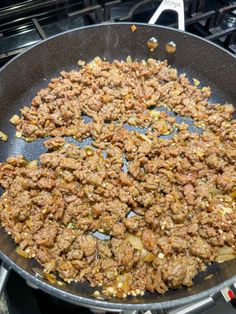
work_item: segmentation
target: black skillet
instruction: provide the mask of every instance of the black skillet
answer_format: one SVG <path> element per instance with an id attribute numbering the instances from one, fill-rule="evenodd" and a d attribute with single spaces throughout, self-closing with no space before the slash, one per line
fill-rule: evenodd
<path id="1" fill-rule="evenodd" d="M 22 140 L 15 138 L 15 128 L 8 120 L 24 105 L 29 105 L 36 92 L 41 88 L 45 87 L 51 78 L 58 76 L 61 70 L 78 69 L 77 61 L 81 59 L 89 61 L 98 56 L 108 60 L 119 59 L 124 59 L 129 55 L 134 59 L 146 59 L 152 57 L 163 60 L 167 58 L 181 73 L 185 72 L 187 76 L 196 78 L 200 81 L 202 86 L 210 85 L 213 91 L 212 102 L 227 102 L 235 104 L 236 94 L 236 59 L 233 55 L 221 48 L 199 37 L 180 31 L 154 25 L 136 24 L 137 29 L 133 32 L 129 23 L 117 23 L 85 27 L 66 32 L 46 40 L 13 59 L 0 70 L 0 130 L 8 134 L 9 138 L 7 142 L 0 142 L 0 158 L 1 162 L 11 155 L 23 154 L 29 159 L 36 159 L 44 150 L 41 140 L 31 143 L 27 143 Z M 87 283 L 66 285 L 62 287 L 53 286 L 35 273 L 34 269 L 39 267 L 35 261 L 21 258 L 15 251 L 15 244 L 2 228 L 0 231 L 0 257 L 3 262 L 0 274 L 0 283 L 2 287 L 7 275 L 6 269 L 13 269 L 24 278 L 33 285 L 38 287 L 48 293 L 72 303 L 77 303 L 89 307 L 97 307 L 118 310 L 164 309 L 178 306 L 205 298 L 226 286 L 236 282 L 236 260 L 211 266 L 206 273 L 197 276 L 194 286 L 190 289 L 185 288 L 170 291 L 163 296 L 148 293 L 142 297 L 131 297 L 124 300 L 116 299 L 108 300 L 97 300 L 92 297 L 93 290 Z M 146 42 L 152 37 L 158 38 L 159 46 L 152 53 L 147 47 Z M 162 8 L 166 5 L 175 5 L 175 10 L 180 11 L 184 1 L 164 0 Z M 174 40 L 177 49 L 175 53 L 170 55 L 165 51 L 165 44 Z M 209 274 L 215 274 L 211 279 L 203 280 Z M 179 19 L 179 25 L 183 30 L 183 20 Z"/>

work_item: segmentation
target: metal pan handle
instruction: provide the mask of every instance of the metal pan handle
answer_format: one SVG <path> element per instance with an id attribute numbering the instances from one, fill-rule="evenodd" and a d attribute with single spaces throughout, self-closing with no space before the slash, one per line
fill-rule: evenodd
<path id="1" fill-rule="evenodd" d="M 155 24 L 161 13 L 167 10 L 170 10 L 176 12 L 178 16 L 178 29 L 184 31 L 185 31 L 185 26 L 184 7 L 184 1 L 182 0 L 163 0 L 154 14 L 149 21 L 148 24 Z"/>
<path id="2" fill-rule="evenodd" d="M 0 267 L 0 297 L 5 287 L 6 281 L 7 283 L 8 276 L 10 272 L 10 269 L 8 268 L 2 263 Z"/>

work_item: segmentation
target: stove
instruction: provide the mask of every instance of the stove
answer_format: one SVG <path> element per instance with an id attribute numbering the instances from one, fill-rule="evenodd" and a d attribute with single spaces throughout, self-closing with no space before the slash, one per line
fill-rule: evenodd
<path id="1" fill-rule="evenodd" d="M 0 5 L 0 66 L 15 56 L 34 44 L 39 42 L 44 39 L 67 30 L 88 25 L 107 22 L 107 21 L 116 22 L 122 21 L 147 22 L 161 2 L 160 0 L 70 0 L 1 0 Z M 211 1 L 209 0 L 185 0 L 186 31 L 196 34 L 215 42 L 233 53 L 236 53 L 236 1 L 224 0 Z M 159 20 L 159 24 L 175 27 L 177 26 L 174 15 L 164 13 Z"/>
<path id="2" fill-rule="evenodd" d="M 12 58 L 31 46 L 49 37 L 74 28 L 100 23 L 129 21 L 130 22 L 148 22 L 154 12 L 160 4 L 160 0 L 56 0 L 0 0 L 0 67 Z M 223 47 L 232 53 L 236 55 L 236 1 L 224 0 L 185 0 L 185 20 L 186 31 L 208 39 Z M 0 302 L 0 314 L 22 314 L 77 313 L 90 314 L 91 310 L 62 301 L 28 285 L 22 278 L 12 271 L 9 277 L 4 294 Z M 195 313 L 213 314 L 217 311 L 219 313 L 236 314 L 234 300 L 230 302 L 218 302 L 217 307 L 204 311 L 195 309 Z M 177 28 L 176 15 L 169 13 L 165 13 L 159 18 L 158 23 Z M 103 313 L 100 311 L 92 310 L 96 313 Z M 180 313 L 190 313 L 185 311 Z"/>
<path id="3" fill-rule="evenodd" d="M 4 293 L 0 301 L 0 314 L 53 314 L 51 313 L 62 314 L 108 314 L 110 313 L 100 310 L 93 310 L 66 302 L 49 295 L 38 289 L 32 288 L 28 285 L 24 279 L 12 271 L 8 279 Z M 235 299 L 230 302 L 224 302 L 222 299 L 217 301 L 217 305 L 207 310 L 192 311 L 191 313 L 208 314 L 231 314 L 236 314 L 236 303 Z M 174 312 L 179 310 L 178 309 L 174 310 L 158 312 L 160 311 L 142 311 L 142 314 L 186 314 L 191 312 Z M 140 314 L 135 311 L 129 311 L 129 314 Z"/>

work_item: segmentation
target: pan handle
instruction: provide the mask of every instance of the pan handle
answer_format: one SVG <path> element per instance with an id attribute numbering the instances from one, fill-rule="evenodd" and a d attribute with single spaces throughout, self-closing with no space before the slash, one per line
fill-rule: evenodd
<path id="1" fill-rule="evenodd" d="M 178 29 L 184 31 L 185 31 L 185 26 L 184 7 L 184 1 L 182 0 L 163 0 L 154 14 L 149 21 L 148 24 L 155 24 L 159 17 L 164 11 L 169 10 L 174 11 L 177 13 L 178 17 Z"/>
<path id="2" fill-rule="evenodd" d="M 5 287 L 5 285 L 7 281 L 10 271 L 10 269 L 5 266 L 3 262 L 0 267 L 0 297 Z"/>

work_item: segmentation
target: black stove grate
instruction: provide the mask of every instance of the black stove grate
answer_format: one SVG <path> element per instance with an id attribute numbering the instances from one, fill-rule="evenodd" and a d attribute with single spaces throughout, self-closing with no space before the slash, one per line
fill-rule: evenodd
<path id="1" fill-rule="evenodd" d="M 147 22 L 150 18 L 161 1 L 159 0 L 143 0 L 139 1 L 133 0 L 46 0 L 28 0 L 22 1 L 4 0 L 0 2 L 0 66 L 14 56 L 36 43 L 46 38 L 70 29 L 83 26 L 110 21 L 115 22 L 122 21 Z M 186 28 L 188 32 L 196 34 L 215 42 L 233 53 L 236 53 L 236 1 L 217 1 L 195 0 L 185 0 Z M 169 13 L 161 16 L 159 23 L 165 25 L 176 27 L 175 16 Z"/>
<path id="2" fill-rule="evenodd" d="M 236 3 L 233 1 L 217 1 L 195 0 L 185 1 L 186 27 L 187 31 L 208 39 L 215 42 L 233 53 L 236 53 Z M 136 21 L 146 22 L 148 21 L 161 1 L 146 0 L 140 1 L 130 1 L 126 2 L 121 0 L 116 0 L 114 1 L 109 1 L 104 4 L 104 16 L 106 20 L 117 21 L 131 21 L 138 22 Z M 177 27 L 177 23 L 173 22 L 173 16 L 169 13 L 167 16 L 161 17 L 160 24 L 161 24 L 173 27 Z M 127 9 L 122 11 L 122 6 Z M 125 10 L 125 14 L 121 14 L 124 12 Z"/>
<path id="3" fill-rule="evenodd" d="M 18 1 L 18 3 L 9 5 L 5 5 L 6 1 L 0 2 L 0 66 L 2 65 L 12 57 L 24 51 L 24 49 L 29 47 L 45 38 L 55 35 L 64 31 L 78 27 L 103 22 L 103 10 L 101 6 L 97 4 L 90 5 L 91 3 L 85 0 L 84 1 L 72 0 L 48 0 L 44 1 L 34 0 L 29 0 L 27 1 Z"/>

